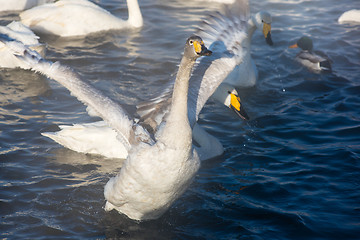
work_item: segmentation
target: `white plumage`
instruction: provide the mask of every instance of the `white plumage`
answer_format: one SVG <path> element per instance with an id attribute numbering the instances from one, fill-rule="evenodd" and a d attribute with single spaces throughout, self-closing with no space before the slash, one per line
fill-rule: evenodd
<path id="1" fill-rule="evenodd" d="M 360 10 L 358 9 L 353 9 L 348 11 L 347 11 L 342 14 L 338 19 L 338 22 L 341 24 L 351 23 L 356 24 L 360 24 Z"/>
<path id="2" fill-rule="evenodd" d="M 237 41 L 242 41 L 246 36 L 245 32 L 247 23 L 243 19 L 241 9 L 237 9 L 237 14 L 231 13 L 231 19 L 236 25 L 231 32 L 227 32 L 213 36 L 217 43 L 210 47 L 214 54 L 210 57 L 204 57 L 196 67 L 190 79 L 190 84 L 188 102 L 188 107 L 190 124 L 193 128 L 193 139 L 199 144 L 195 147 L 197 150 L 201 160 L 212 158 L 223 154 L 224 149 L 221 143 L 214 137 L 210 135 L 197 124 L 198 116 L 203 107 L 216 88 L 220 87 L 222 101 L 227 107 L 232 108 L 244 118 L 248 118 L 242 107 L 239 98 L 235 98 L 231 103 L 231 97 L 237 95 L 237 91 L 232 86 L 225 84 L 219 85 L 235 67 L 242 61 L 243 57 L 246 53 L 242 47 Z M 127 148 L 123 147 L 123 143 L 116 137 L 114 137 L 114 132 L 109 125 L 103 122 L 94 122 L 96 123 L 78 124 L 71 126 L 62 127 L 61 131 L 43 134 L 64 146 L 77 152 L 99 154 L 107 157 L 126 158 L 128 153 Z M 159 96 L 151 100 L 138 105 L 138 109 L 137 113 L 140 117 L 139 123 L 148 127 L 149 131 L 159 134 L 161 130 L 161 124 L 169 113 L 173 84 Z M 238 109 L 233 108 L 235 104 L 239 105 Z M 204 31 L 202 31 L 204 37 L 206 37 Z M 99 139 L 95 142 L 93 139 Z"/>
<path id="3" fill-rule="evenodd" d="M 128 12 L 128 19 L 126 20 L 121 19 L 113 15 L 109 12 L 93 3 L 87 0 L 61 0 L 53 3 L 45 4 L 25 11 L 20 14 L 21 22 L 32 29 L 33 31 L 44 34 L 50 34 L 65 37 L 79 36 L 101 31 L 116 29 L 138 28 L 143 26 L 143 18 L 137 0 L 127 0 Z"/>
<path id="4" fill-rule="evenodd" d="M 45 56 L 46 46 L 43 44 L 39 43 L 39 37 L 34 34 L 30 29 L 19 22 L 14 21 L 6 26 L 0 26 L 0 34 L 3 38 L 7 38 L 10 40 L 15 40 L 20 42 L 28 47 L 33 50 L 37 51 L 40 55 Z M 26 69 L 30 68 L 25 64 L 15 56 L 13 54 L 13 50 L 8 48 L 6 44 L 0 41 L 0 67 L 7 68 L 14 68 L 18 67 Z"/>
<path id="5" fill-rule="evenodd" d="M 165 120 L 161 133 L 157 134 L 157 138 L 153 138 L 142 126 L 134 122 L 122 107 L 82 80 L 79 75 L 69 68 L 57 63 L 53 63 L 45 60 L 37 53 L 29 49 L 20 42 L 0 37 L 0 40 L 9 47 L 18 58 L 28 64 L 30 68 L 55 80 L 65 87 L 82 102 L 87 105 L 112 128 L 116 131 L 118 139 L 129 153 L 118 175 L 110 179 L 105 187 L 104 194 L 107 201 L 105 208 L 108 211 L 114 209 L 125 214 L 130 218 L 138 220 L 153 219 L 158 217 L 165 212 L 178 197 L 185 191 L 198 170 L 200 163 L 198 155 L 192 146 L 191 129 L 188 118 L 187 100 L 189 81 L 192 70 L 196 60 L 199 56 L 212 54 L 205 47 L 201 38 L 196 36 L 189 38 L 186 42 L 184 54 L 179 67 L 172 96 L 171 109 Z"/>
<path id="6" fill-rule="evenodd" d="M 20 11 L 24 10 L 40 5 L 51 2 L 55 1 L 53 0 L 0 0 L 0 11 Z"/>
<path id="7" fill-rule="evenodd" d="M 243 57 L 243 61 L 234 67 L 232 72 L 227 77 L 224 81 L 228 85 L 241 88 L 254 86 L 256 84 L 258 73 L 255 63 L 251 56 L 251 39 L 255 30 L 257 29 L 261 29 L 268 45 L 272 45 L 271 32 L 271 25 L 272 21 L 270 13 L 264 12 L 260 12 L 249 18 L 248 7 L 248 1 L 238 1 L 236 7 L 242 9 L 242 14 L 239 16 L 234 16 L 239 13 L 235 11 L 230 11 L 225 15 L 219 14 L 215 15 L 206 22 L 206 25 L 201 26 L 201 31 L 206 33 L 205 42 L 209 45 L 211 50 L 213 44 L 216 44 L 216 36 L 221 36 L 225 34 L 229 37 L 228 41 L 234 42 L 233 46 L 237 46 L 246 49 L 246 53 Z M 237 29 L 236 19 L 240 19 L 243 21 L 247 21 L 246 33 L 246 37 L 244 38 L 238 35 L 239 31 Z M 220 103 L 226 93 L 222 92 L 218 92 L 222 89 L 218 89 L 214 96 Z M 200 31 L 199 35 L 202 36 Z"/>

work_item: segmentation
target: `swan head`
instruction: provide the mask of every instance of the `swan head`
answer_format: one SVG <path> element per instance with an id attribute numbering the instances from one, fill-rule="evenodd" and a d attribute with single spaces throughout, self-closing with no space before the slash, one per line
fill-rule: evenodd
<path id="1" fill-rule="evenodd" d="M 235 112 L 238 116 L 244 120 L 249 120 L 249 118 L 244 108 L 241 103 L 240 97 L 237 94 L 236 90 L 234 88 L 235 92 L 232 92 L 228 91 L 228 97 L 225 99 L 229 102 L 224 103 L 229 105 L 226 105 Z"/>
<path id="2" fill-rule="evenodd" d="M 210 56 L 212 53 L 212 51 L 208 50 L 205 45 L 202 39 L 198 36 L 192 36 L 187 39 L 184 51 L 184 56 L 188 58 L 195 59 L 202 56 Z"/>
<path id="3" fill-rule="evenodd" d="M 249 120 L 249 118 L 241 103 L 240 96 L 239 98 L 238 93 L 236 89 L 231 85 L 223 82 L 218 86 L 217 90 L 213 93 L 212 98 L 222 103 L 226 106 L 231 109 L 241 118 L 245 120 Z"/>
<path id="4" fill-rule="evenodd" d="M 269 12 L 262 11 L 255 14 L 254 19 L 255 24 L 257 28 L 262 29 L 263 34 L 266 40 L 266 43 L 271 46 L 273 45 L 273 42 L 271 36 L 271 28 L 272 18 Z"/>
<path id="5" fill-rule="evenodd" d="M 311 39 L 312 38 L 306 37 L 308 36 L 304 36 L 302 37 L 297 41 L 298 42 L 288 47 L 291 48 L 296 48 L 298 47 L 302 49 L 302 50 L 311 51 L 312 51 L 313 47 L 313 43 Z"/>

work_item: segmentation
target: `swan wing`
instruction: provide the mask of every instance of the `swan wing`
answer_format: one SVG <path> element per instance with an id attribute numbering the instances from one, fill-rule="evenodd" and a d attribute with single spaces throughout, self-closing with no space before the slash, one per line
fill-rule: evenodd
<path id="1" fill-rule="evenodd" d="M 98 154 L 104 156 L 108 158 L 127 158 L 128 153 L 124 146 L 118 139 L 118 135 L 116 131 L 108 126 L 104 121 L 90 123 L 69 125 L 61 125 L 59 126 L 61 130 L 56 132 L 48 132 L 42 133 L 42 135 L 50 138 L 61 145 L 71 150 L 83 153 Z"/>
<path id="2" fill-rule="evenodd" d="M 242 62 L 245 54 L 249 49 L 244 48 L 241 44 L 246 37 L 248 12 L 248 1 L 240 0 L 229 6 L 226 5 L 222 13 L 218 12 L 208 17 L 203 23 L 198 30 L 198 35 L 204 40 L 205 44 L 210 45 L 209 49 L 213 51 L 211 58 L 203 58 L 195 70 L 190 82 L 189 101 L 189 116 L 190 124 L 193 125 L 197 120 L 200 112 L 209 98 L 228 75 L 232 72 L 234 68 Z"/>
<path id="3" fill-rule="evenodd" d="M 172 95 L 174 84 L 174 82 L 169 82 L 168 86 L 163 89 L 162 93 L 155 97 L 149 100 L 140 103 L 136 106 L 137 110 L 137 114 L 139 115 L 139 123 L 143 125 L 146 129 L 152 133 L 154 133 L 158 130 L 158 126 L 166 119 L 166 115 L 169 113 L 172 99 Z"/>
<path id="4" fill-rule="evenodd" d="M 46 76 L 56 81 L 69 90 L 71 94 L 86 105 L 89 106 L 96 115 L 101 117 L 111 127 L 117 131 L 119 140 L 128 151 L 131 146 L 130 142 L 140 139 L 149 138 L 148 133 L 137 126 L 129 117 L 126 111 L 118 104 L 83 80 L 80 75 L 70 68 L 62 65 L 58 62 L 53 63 L 44 59 L 36 52 L 28 48 L 20 42 L 4 37 L 0 34 L 0 42 L 6 44 L 9 49 L 12 49 L 14 55 L 19 59 L 29 66 L 29 68 Z"/>
<path id="5" fill-rule="evenodd" d="M 45 55 L 46 45 L 38 42 L 39 37 L 34 34 L 29 28 L 25 26 L 21 23 L 16 21 L 14 21 L 6 26 L 0 26 L 0 33 L 3 39 L 6 39 L 10 41 L 15 40 L 20 42 L 31 49 L 37 51 L 41 55 Z M 1 54 L 0 63 L 0 67 L 12 68 L 19 67 L 26 69 L 30 68 L 15 56 L 13 55 L 12 50 L 7 47 L 6 43 L 0 42 L 0 56 Z"/>

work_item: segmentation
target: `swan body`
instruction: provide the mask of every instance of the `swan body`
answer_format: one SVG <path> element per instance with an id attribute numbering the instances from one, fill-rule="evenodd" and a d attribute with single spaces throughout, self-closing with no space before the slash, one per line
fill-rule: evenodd
<path id="1" fill-rule="evenodd" d="M 189 123 L 187 102 L 189 81 L 193 67 L 198 56 L 211 55 L 211 51 L 207 50 L 201 38 L 196 36 L 190 37 L 186 42 L 183 57 L 181 61 L 175 82 L 170 109 L 160 133 L 154 138 L 148 131 L 131 119 L 123 108 L 81 79 L 79 75 L 69 68 L 57 63 L 53 63 L 42 58 L 39 54 L 17 41 L 5 39 L 0 36 L 0 40 L 11 48 L 15 56 L 29 65 L 32 70 L 41 73 L 63 85 L 76 97 L 91 108 L 91 112 L 102 118 L 107 124 L 117 132 L 117 138 L 124 146 L 129 153 L 119 173 L 108 181 L 104 190 L 104 194 L 106 201 L 105 210 L 109 211 L 115 209 L 132 219 L 139 220 L 155 219 L 162 215 L 171 205 L 188 187 L 199 168 L 200 162 L 198 155 L 192 146 L 192 130 Z"/>
<path id="2" fill-rule="evenodd" d="M 44 34 L 49 34 L 67 37 L 79 36 L 101 31 L 134 28 L 142 27 L 143 23 L 142 15 L 137 0 L 127 0 L 127 3 L 129 16 L 128 20 L 123 20 L 113 15 L 104 9 L 87 0 L 61 0 L 53 3 L 45 4 L 25 11 L 20 14 L 21 22 L 32 29 L 33 31 Z"/>
<path id="3" fill-rule="evenodd" d="M 36 51 L 44 57 L 46 48 L 44 44 L 38 42 L 39 37 L 34 34 L 30 29 L 19 22 L 14 21 L 6 26 L 0 26 L 0 34 L 7 38 L 19 41 L 23 44 L 32 49 Z M 27 64 L 23 64 L 23 61 L 19 60 L 16 56 L 13 55 L 12 50 L 7 47 L 3 42 L 0 42 L 0 56 L 1 54 L 0 63 L 0 67 L 7 68 L 14 68 L 19 67 L 25 69 L 29 68 Z"/>
<path id="4" fill-rule="evenodd" d="M 51 2 L 53 2 L 53 0 L 0 0 L 0 11 L 20 11 L 34 7 L 40 5 Z"/>
<path id="5" fill-rule="evenodd" d="M 360 10 L 358 9 L 354 9 L 347 11 L 342 14 L 338 19 L 338 21 L 340 24 L 351 23 L 360 24 Z"/>
<path id="6" fill-rule="evenodd" d="M 323 53 L 319 51 L 314 51 L 313 49 L 313 45 L 312 40 L 308 37 L 304 36 L 299 39 L 296 44 L 291 45 L 289 48 L 301 48 L 301 51 L 296 55 L 295 60 L 304 66 L 311 71 L 316 73 L 325 72 L 330 72 L 332 71 L 331 64 L 331 60 Z"/>

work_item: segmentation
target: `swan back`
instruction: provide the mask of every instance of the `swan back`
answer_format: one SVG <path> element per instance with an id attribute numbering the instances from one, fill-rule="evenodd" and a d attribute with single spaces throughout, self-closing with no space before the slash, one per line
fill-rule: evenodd
<path id="1" fill-rule="evenodd" d="M 338 21 L 340 24 L 351 23 L 356 24 L 360 24 L 360 9 L 354 9 L 347 11 L 342 14 L 339 18 Z"/>
<path id="2" fill-rule="evenodd" d="M 11 0 L 0 0 L 0 11 L 19 11 L 31 8 L 38 5 L 45 4 L 45 3 L 55 1 L 53 0 Z"/>
<path id="3" fill-rule="evenodd" d="M 35 31 L 45 34 L 52 34 L 67 37 L 84 35 L 95 32 L 113 29 L 119 29 L 135 27 L 142 27 L 143 22 L 140 10 L 138 5 L 137 0 L 128 0 L 129 20 L 127 21 L 114 16 L 109 12 L 93 3 L 86 0 L 61 0 L 56 2 L 43 5 L 25 11 L 20 14 L 21 21 Z"/>

